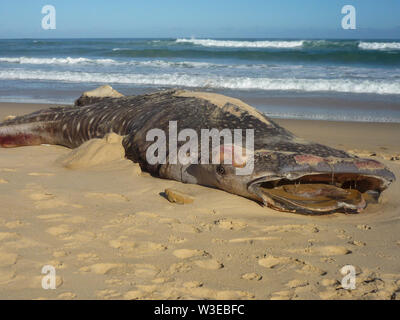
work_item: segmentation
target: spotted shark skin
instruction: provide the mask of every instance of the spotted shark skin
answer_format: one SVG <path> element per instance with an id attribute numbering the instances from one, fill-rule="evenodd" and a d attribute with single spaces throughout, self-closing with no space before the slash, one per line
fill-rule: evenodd
<path id="1" fill-rule="evenodd" d="M 271 177 L 292 178 L 309 173 L 325 173 L 348 172 L 379 177 L 382 181 L 379 191 L 383 190 L 396 178 L 387 168 L 377 161 L 357 158 L 343 151 L 316 143 L 306 141 L 297 137 L 255 109 L 249 110 L 230 102 L 220 106 L 207 99 L 176 94 L 183 90 L 167 90 L 150 94 L 117 98 L 104 98 L 94 104 L 83 106 L 54 107 L 11 119 L 0 124 L 0 147 L 10 147 L 49 144 L 61 145 L 71 148 L 76 148 L 89 139 L 102 137 L 111 132 L 124 136 L 123 144 L 127 158 L 139 163 L 143 170 L 160 177 L 219 188 L 229 192 L 260 201 L 259 197 L 250 193 L 247 187 L 251 181 L 267 175 Z M 146 150 L 154 141 L 146 141 L 146 134 L 150 129 L 158 128 L 168 133 L 169 121 L 177 121 L 178 131 L 187 128 L 195 130 L 200 138 L 201 129 L 254 129 L 254 170 L 250 177 L 240 182 L 226 183 L 219 178 L 209 177 L 204 172 L 196 174 L 197 169 L 190 166 L 163 164 L 150 165 L 146 160 Z"/>
<path id="2" fill-rule="evenodd" d="M 106 98 L 92 105 L 80 107 L 58 107 L 42 110 L 6 121 L 0 124 L 0 147 L 10 147 L 46 144 L 55 144 L 75 148 L 91 138 L 102 138 L 108 133 L 113 132 L 126 137 L 124 142 L 127 158 L 143 163 L 146 148 L 152 143 L 144 141 L 145 133 L 152 128 L 159 128 L 167 132 L 169 121 L 177 121 L 178 131 L 185 128 L 195 129 L 200 137 L 200 130 L 215 128 L 221 130 L 226 128 L 231 129 L 233 123 L 235 129 L 244 129 L 252 128 L 256 131 L 255 150 L 266 150 L 264 157 L 274 151 L 287 152 L 309 153 L 324 157 L 331 156 L 341 158 L 350 158 L 346 152 L 330 148 L 326 146 L 301 142 L 294 142 L 295 136 L 266 117 L 260 114 L 268 122 L 263 122 L 256 118 L 245 113 L 243 118 L 224 111 L 208 101 L 194 98 L 178 97 L 174 95 L 175 91 L 167 91 L 148 95 L 118 98 Z M 280 161 L 285 161 L 284 156 Z"/>

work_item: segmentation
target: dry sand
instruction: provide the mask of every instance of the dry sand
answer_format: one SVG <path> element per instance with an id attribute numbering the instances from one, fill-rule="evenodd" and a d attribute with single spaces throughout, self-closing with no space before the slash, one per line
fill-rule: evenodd
<path id="1" fill-rule="evenodd" d="M 137 165 L 118 156 L 110 160 L 103 154 L 115 149 L 117 155 L 120 150 L 117 137 L 96 141 L 71 154 L 71 150 L 58 146 L 42 146 L 0 149 L 0 299 L 42 299 L 272 299 L 400 299 L 400 182 L 396 182 L 382 194 L 380 205 L 371 205 L 363 214 L 353 215 L 337 214 L 313 217 L 279 212 L 265 208 L 254 202 L 222 191 L 155 178 L 141 172 Z M 386 164 L 400 178 L 400 161 L 386 160 L 400 154 L 400 126 L 396 124 L 341 123 L 318 121 L 303 121 L 279 120 L 280 124 L 302 137 L 363 155 L 370 155 Z M 343 276 L 339 270 L 346 264 L 357 267 L 356 290 L 345 290 L 339 285 Z M 168 202 L 162 195 L 167 187 L 193 195 L 193 204 L 178 205 Z M 0 119 L 10 114 L 23 114 L 44 106 L 5 103 L 0 105 Z M 54 265 L 57 276 L 57 290 L 44 290 L 41 286 L 43 265 Z M 88 149 L 98 153 L 103 160 L 87 167 L 79 161 Z M 75 161 L 71 169 L 63 165 Z M 90 164 L 90 157 L 83 162 Z"/>

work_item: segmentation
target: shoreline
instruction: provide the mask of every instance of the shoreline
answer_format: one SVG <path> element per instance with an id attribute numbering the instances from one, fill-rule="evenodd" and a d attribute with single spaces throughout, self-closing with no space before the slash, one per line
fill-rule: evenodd
<path id="1" fill-rule="evenodd" d="M 280 107 L 296 107 L 301 108 L 306 104 L 311 107 L 317 107 L 324 103 L 324 108 L 338 107 L 344 109 L 349 106 L 358 108 L 361 113 L 362 111 L 361 107 L 370 109 L 383 107 L 395 111 L 400 111 L 400 102 L 379 101 L 379 105 L 375 101 L 364 102 L 359 100 L 351 101 L 339 98 L 323 98 L 319 97 L 309 98 L 272 98 L 249 98 L 238 95 L 232 95 L 232 97 L 239 99 L 248 104 L 254 107 L 268 116 L 276 120 L 288 121 L 319 121 L 339 123 L 368 123 L 391 124 L 397 124 L 397 122 L 365 121 L 343 120 L 319 119 L 293 118 L 276 117 L 276 116 L 271 117 L 265 110 L 264 104 Z M 69 103 L 43 102 L 26 102 L 0 101 L 0 121 L 4 114 L 4 109 L 11 110 L 9 111 L 15 110 L 16 115 L 22 115 L 22 112 L 33 112 L 42 109 L 59 106 L 73 106 L 73 102 Z M 147 90 L 136 94 L 146 94 L 152 91 L 147 91 Z M 262 102 L 261 109 L 259 109 L 259 103 Z M 126 94 L 122 89 L 121 93 Z M 220 93 L 225 95 L 225 92 Z"/>
<path id="2" fill-rule="evenodd" d="M 400 100 L 393 96 L 373 96 L 367 95 L 363 96 L 343 95 L 334 96 L 330 95 L 325 96 L 317 95 L 318 96 L 297 94 L 285 96 L 279 96 L 279 94 L 271 92 L 270 94 L 255 92 L 239 92 L 232 90 L 207 90 L 207 92 L 222 94 L 228 96 L 239 99 L 252 106 L 272 119 L 295 120 L 308 120 L 342 122 L 373 123 L 400 123 Z M 10 104 L 18 107 L 31 105 L 32 107 L 45 108 L 46 106 L 61 105 L 72 105 L 76 99 L 83 91 L 95 89 L 97 86 L 90 85 L 80 89 L 63 92 L 51 92 L 47 93 L 48 98 L 43 98 L 38 100 L 26 98 L 19 101 L 19 99 L 8 99 L 3 95 L 4 101 L 0 101 L 0 105 Z M 131 88 L 117 87 L 116 90 L 127 96 L 132 95 L 139 95 L 153 92 L 156 89 L 148 88 Z M 61 95 L 64 99 L 58 99 Z M 52 99 L 51 95 L 55 95 Z"/>

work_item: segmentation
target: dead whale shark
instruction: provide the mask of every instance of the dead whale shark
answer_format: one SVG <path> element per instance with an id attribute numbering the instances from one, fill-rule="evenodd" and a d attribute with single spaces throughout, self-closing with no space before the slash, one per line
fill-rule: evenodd
<path id="1" fill-rule="evenodd" d="M 154 176 L 221 189 L 259 202 L 275 210 L 309 214 L 323 214 L 336 212 L 359 213 L 371 202 L 377 200 L 382 192 L 395 180 L 395 176 L 381 163 L 375 160 L 358 158 L 343 151 L 299 138 L 252 107 L 237 99 L 215 94 L 174 89 L 136 96 L 124 96 L 107 87 L 97 91 L 108 91 L 112 93 L 96 92 L 84 95 L 77 101 L 75 106 L 58 107 L 42 110 L 26 115 L 7 120 L 0 124 L 0 146 L 4 148 L 45 144 L 53 144 L 76 148 L 89 139 L 102 137 L 111 132 L 124 136 L 123 143 L 126 157 L 140 164 L 141 168 Z M 202 129 L 254 129 L 253 171 L 246 175 L 235 175 L 238 163 L 191 163 L 187 164 L 173 163 L 149 163 L 146 158 L 146 152 L 153 141 L 146 141 L 146 133 L 153 128 L 158 128 L 167 132 L 171 121 L 176 122 L 178 129 L 190 128 L 200 135 Z"/>

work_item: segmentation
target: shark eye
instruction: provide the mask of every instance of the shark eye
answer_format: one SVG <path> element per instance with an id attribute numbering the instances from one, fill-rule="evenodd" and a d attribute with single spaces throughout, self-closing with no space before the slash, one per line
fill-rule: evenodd
<path id="1" fill-rule="evenodd" d="M 224 175 L 225 173 L 225 169 L 222 165 L 218 165 L 216 168 L 216 172 L 220 175 Z"/>

